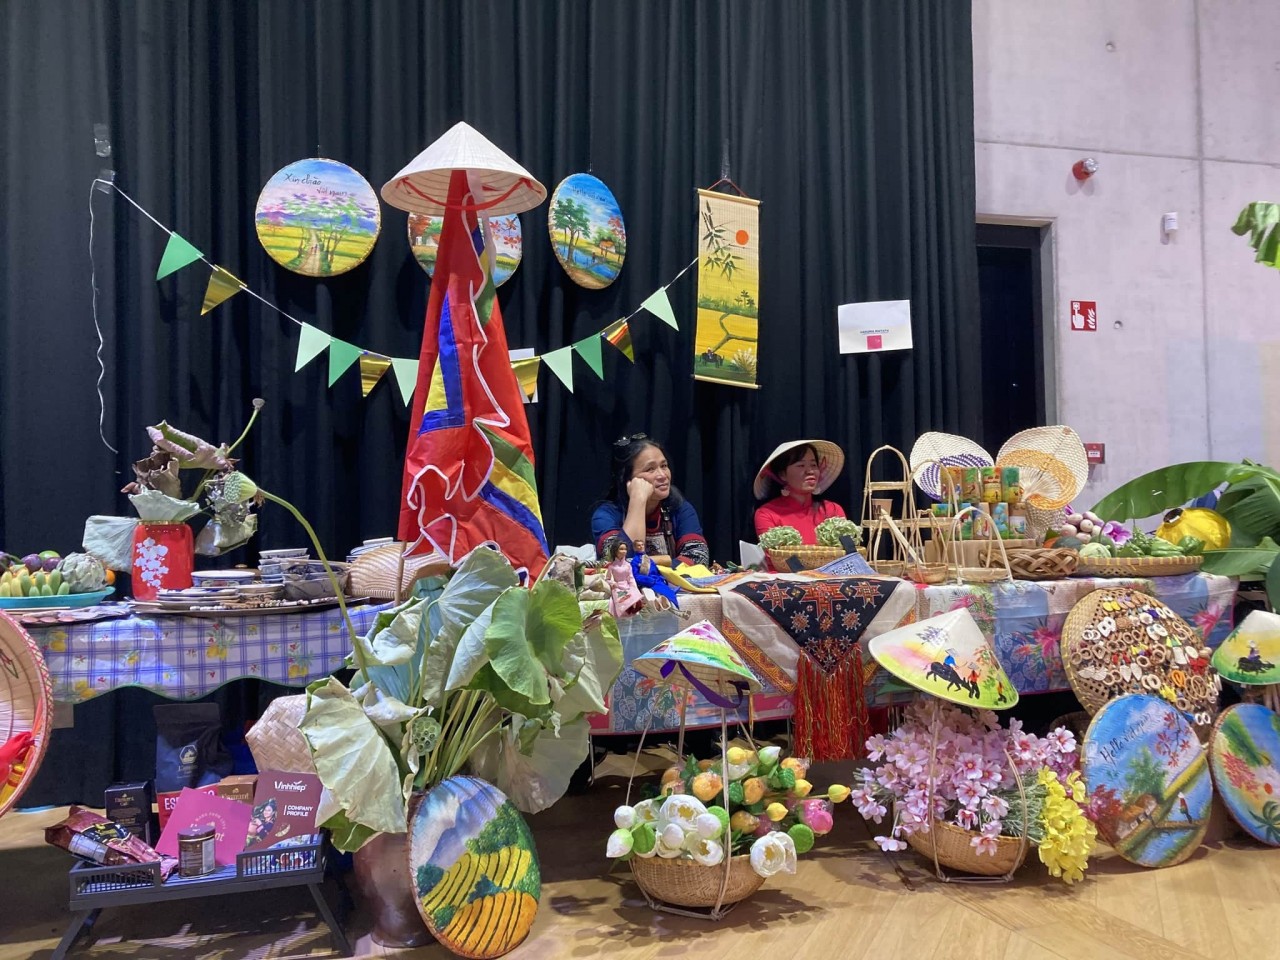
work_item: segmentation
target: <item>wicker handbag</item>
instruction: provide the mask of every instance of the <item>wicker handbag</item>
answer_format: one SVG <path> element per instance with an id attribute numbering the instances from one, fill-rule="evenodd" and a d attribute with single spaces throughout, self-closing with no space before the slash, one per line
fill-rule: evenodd
<path id="1" fill-rule="evenodd" d="M 958 512 L 953 520 L 951 534 L 951 544 L 957 580 L 962 584 L 966 582 L 984 584 L 1004 581 L 1013 582 L 1013 577 L 1004 543 L 996 531 L 994 521 L 976 508 L 970 507 Z M 986 528 L 990 534 L 986 550 L 980 566 L 968 567 L 963 565 L 960 534 L 962 521 L 966 515 L 982 516 L 986 522 Z M 999 565 L 995 564 L 995 546 L 999 547 Z"/>
<path id="2" fill-rule="evenodd" d="M 911 467 L 904 455 L 896 448 L 886 445 L 875 450 L 867 460 L 864 483 L 864 493 L 861 525 L 867 534 L 867 555 L 869 563 L 877 573 L 886 576 L 902 576 L 906 568 L 906 555 L 893 537 L 885 538 L 893 507 L 888 512 L 876 504 L 876 494 L 889 494 L 901 499 L 901 520 L 908 525 L 913 524 L 915 510 Z M 883 454 L 890 458 L 896 457 L 902 473 L 902 480 L 876 481 L 872 479 L 872 468 L 877 458 Z M 882 546 L 887 543 L 889 547 L 888 558 L 881 556 Z"/>
<path id="3" fill-rule="evenodd" d="M 894 521 L 886 516 L 886 526 L 906 556 L 904 573 L 906 577 L 916 583 L 932 585 L 942 584 L 948 579 L 950 567 L 947 562 L 927 562 L 923 559 L 924 553 L 920 538 L 918 526 L 912 529 L 912 534 L 910 538 L 902 532 Z"/>

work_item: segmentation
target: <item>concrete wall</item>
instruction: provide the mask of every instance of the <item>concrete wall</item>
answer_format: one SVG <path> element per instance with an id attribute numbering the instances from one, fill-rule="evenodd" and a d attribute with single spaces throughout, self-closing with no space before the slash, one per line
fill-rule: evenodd
<path id="1" fill-rule="evenodd" d="M 1229 229 L 1250 200 L 1280 200 L 1280 0 L 973 0 L 977 203 L 980 218 L 1019 218 L 1052 224 L 1053 356 L 1057 419 L 1075 427 L 1084 440 L 1106 442 L 1107 464 L 1094 468 L 1082 501 L 1088 502 L 1142 472 L 1180 460 L 1256 458 L 1280 466 L 1280 271 L 1253 263 L 1254 251 Z M 1070 331 L 1069 300 L 1097 300 L 1100 326 L 1096 334 Z M 1098 159 L 1100 171 L 1082 185 L 1071 176 L 1072 163 L 1087 156 Z M 1165 212 L 1178 212 L 1180 230 L 1166 239 L 1160 225 Z"/>

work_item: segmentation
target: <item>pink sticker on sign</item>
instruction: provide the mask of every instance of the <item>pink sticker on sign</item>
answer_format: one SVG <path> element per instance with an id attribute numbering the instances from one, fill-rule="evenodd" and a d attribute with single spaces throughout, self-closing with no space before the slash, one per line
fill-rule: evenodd
<path id="1" fill-rule="evenodd" d="M 868 350 L 879 350 L 883 348 L 883 340 L 882 335 L 877 334 L 875 335 L 868 335 L 866 338 Z"/>

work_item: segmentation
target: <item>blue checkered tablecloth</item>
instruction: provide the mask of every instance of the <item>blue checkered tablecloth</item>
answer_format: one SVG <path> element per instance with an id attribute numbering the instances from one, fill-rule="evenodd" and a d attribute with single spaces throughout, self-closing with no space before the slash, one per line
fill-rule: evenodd
<path id="1" fill-rule="evenodd" d="M 300 688 L 339 669 L 351 646 L 338 608 L 315 612 L 211 619 L 171 616 L 138 616 L 76 624 L 26 628 L 43 652 L 52 680 L 56 701 L 81 702 L 122 686 L 140 686 L 176 700 L 196 699 L 235 679 L 256 678 Z M 358 606 L 349 609 L 353 625 L 362 634 L 380 613 L 391 604 Z"/>

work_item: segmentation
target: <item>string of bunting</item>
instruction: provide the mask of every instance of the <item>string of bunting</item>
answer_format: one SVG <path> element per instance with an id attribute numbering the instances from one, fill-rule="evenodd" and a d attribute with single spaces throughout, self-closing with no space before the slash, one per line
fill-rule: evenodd
<path id="1" fill-rule="evenodd" d="M 290 315 L 221 266 L 208 259 L 202 251 L 150 213 L 114 182 L 95 178 L 93 187 L 111 188 L 169 236 L 156 275 L 156 282 L 199 261 L 211 269 L 201 309 L 202 317 L 240 292 L 246 293 L 300 327 L 295 373 L 328 351 L 328 387 L 332 387 L 345 372 L 358 362 L 363 396 L 367 397 L 389 369 L 393 373 L 402 401 L 408 406 L 416 387 L 419 362 L 418 358 L 396 358 L 346 342 Z M 576 352 L 598 378 L 604 379 L 602 341 L 607 341 L 634 363 L 635 355 L 629 324 L 636 315 L 645 310 L 678 331 L 679 325 L 666 290 L 698 262 L 697 257 L 684 266 L 672 279 L 652 293 L 631 313 L 611 323 L 597 333 L 547 353 L 512 360 L 512 366 L 526 397 L 532 398 L 536 392 L 538 372 L 543 361 L 569 391 L 573 391 L 572 353 Z M 89 209 L 92 219 L 92 190 Z"/>

